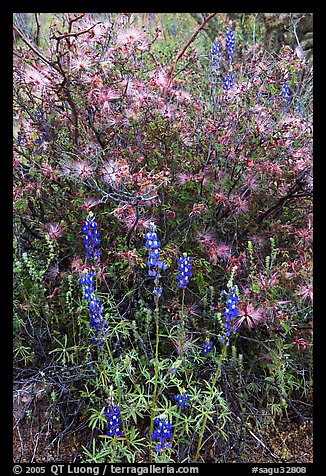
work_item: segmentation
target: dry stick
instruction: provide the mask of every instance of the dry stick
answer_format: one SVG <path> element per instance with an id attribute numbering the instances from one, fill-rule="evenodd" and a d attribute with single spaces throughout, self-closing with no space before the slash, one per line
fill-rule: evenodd
<path id="1" fill-rule="evenodd" d="M 39 51 L 29 42 L 15 25 L 13 25 L 13 29 L 20 37 L 25 44 L 33 51 L 34 51 L 41 60 L 49 65 L 56 70 L 56 71 L 61 72 L 58 66 L 57 66 L 51 61 L 47 58 Z"/>
<path id="2" fill-rule="evenodd" d="M 279 461 L 281 460 L 282 462 L 282 458 L 279 456 L 273 453 L 258 437 L 251 431 L 245 423 L 245 428 L 259 443 L 270 455 L 273 458 Z M 241 419 L 237 416 L 236 415 L 237 420 L 241 422 Z"/>
<path id="3" fill-rule="evenodd" d="M 198 34 L 204 27 L 217 13 L 211 13 L 202 23 L 191 37 L 187 43 L 181 51 L 176 57 L 172 66 L 169 80 L 168 85 L 165 91 L 165 93 L 170 86 L 173 80 L 174 73 L 177 63 L 181 58 L 184 54 L 187 49 L 190 45 L 196 38 Z"/>
<path id="4" fill-rule="evenodd" d="M 41 27 L 39 22 L 39 18 L 38 17 L 39 13 L 34 13 L 35 21 L 36 21 L 37 29 L 35 35 L 35 41 L 37 45 L 38 46 L 39 46 L 40 32 Z"/>

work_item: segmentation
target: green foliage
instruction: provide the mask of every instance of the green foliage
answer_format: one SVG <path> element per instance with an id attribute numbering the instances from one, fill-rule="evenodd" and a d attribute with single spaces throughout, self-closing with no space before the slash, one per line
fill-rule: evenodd
<path id="1" fill-rule="evenodd" d="M 43 22 L 37 46 L 48 59 L 47 63 L 23 40 L 28 28 L 16 38 L 19 51 L 16 67 L 15 112 L 19 126 L 15 130 L 14 303 L 14 363 L 18 370 L 31 370 L 50 387 L 47 412 L 63 433 L 68 421 L 72 428 L 86 427 L 82 459 L 84 463 L 123 462 L 219 462 L 248 459 L 251 450 L 281 419 L 293 412 L 308 421 L 312 395 L 311 206 L 308 174 L 311 155 L 309 108 L 297 114 L 297 104 L 305 101 L 304 85 L 310 81 L 296 56 L 285 50 L 276 57 L 267 54 L 248 38 L 261 34 L 254 13 L 246 20 L 241 16 L 237 30 L 236 87 L 228 97 L 223 90 L 224 63 L 221 73 L 214 73 L 210 56 L 211 45 L 202 31 L 179 58 L 196 27 L 189 14 L 173 14 L 156 14 L 152 24 L 146 14 L 98 14 L 106 20 L 96 31 L 93 16 L 63 14 L 60 29 L 50 14 L 39 14 Z M 148 275 L 144 233 L 151 220 L 157 221 L 161 244 L 161 256 L 169 267 L 162 275 L 163 297 L 153 303 L 153 279 Z M 94 345 L 88 302 L 83 298 L 80 278 L 91 269 L 96 273 L 95 297 L 100 300 L 108 327 L 102 347 Z M 101 257 L 96 263 L 85 258 L 81 225 L 91 209 L 96 213 L 101 236 Z M 227 346 L 220 341 L 225 332 L 225 298 L 221 290 L 234 287 L 240 303 L 237 330 Z M 152 436 L 155 418 L 164 415 L 173 425 L 172 447 L 157 453 Z M 193 274 L 187 290 L 177 287 L 178 259 L 184 251 L 192 258 Z M 113 403 L 120 408 L 123 437 L 108 437 L 106 410 Z M 288 115 L 283 112 L 282 84 L 286 77 L 291 90 L 297 90 Z M 148 37 L 147 43 L 126 42 L 121 33 L 127 30 Z M 174 397 L 187 392 L 190 407 L 179 407 Z M 201 351 L 204 341 L 214 342 L 214 350 L 206 355 Z M 30 81 L 31 68 L 42 75 L 43 80 Z M 222 37 L 228 24 L 220 17 Z M 171 66 L 175 60 L 175 76 L 171 77 Z"/>

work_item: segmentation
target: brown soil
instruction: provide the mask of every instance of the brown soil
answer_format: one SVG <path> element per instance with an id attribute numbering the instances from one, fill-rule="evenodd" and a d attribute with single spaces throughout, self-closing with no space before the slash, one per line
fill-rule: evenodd
<path id="1" fill-rule="evenodd" d="M 62 429 L 56 418 L 55 412 L 51 412 L 51 406 L 49 406 L 50 389 L 35 383 L 14 388 L 13 411 L 14 420 L 13 441 L 14 445 L 13 452 L 15 463 L 31 463 L 56 462 L 77 463 L 83 461 L 83 447 L 88 437 L 85 431 L 86 423 L 80 425 L 79 430 L 68 432 Z M 248 463 L 313 463 L 313 431 L 311 421 L 299 422 L 280 421 L 270 432 L 267 438 L 265 437 L 263 442 L 252 433 L 252 449 L 248 457 Z M 238 461 L 235 454 L 233 462 Z M 210 455 L 216 461 L 214 455 Z"/>

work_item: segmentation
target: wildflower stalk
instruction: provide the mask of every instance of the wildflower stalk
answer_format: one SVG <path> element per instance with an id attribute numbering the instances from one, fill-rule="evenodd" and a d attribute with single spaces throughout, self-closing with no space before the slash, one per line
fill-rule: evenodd
<path id="1" fill-rule="evenodd" d="M 185 288 L 183 288 L 182 290 L 182 294 L 181 313 L 181 356 L 183 359 L 184 355 L 184 329 L 185 331 L 184 322 L 184 310 L 185 292 Z"/>
<path id="2" fill-rule="evenodd" d="M 178 260 L 179 265 L 178 267 L 179 273 L 177 277 L 178 281 L 178 285 L 182 290 L 181 317 L 181 331 L 180 329 L 181 337 L 180 341 L 181 347 L 181 355 L 183 359 L 184 347 L 185 328 L 184 323 L 184 316 L 185 290 L 192 276 L 192 269 L 191 258 L 187 257 L 187 253 L 183 253 L 183 254 Z"/>
<path id="3" fill-rule="evenodd" d="M 157 298 L 156 301 L 155 313 L 156 333 L 155 351 L 154 374 L 154 382 L 153 397 L 151 407 L 150 431 L 151 436 L 153 432 L 154 426 L 154 419 L 156 402 L 157 398 L 158 376 L 158 359 L 159 337 L 159 302 Z M 150 447 L 150 453 L 149 457 L 151 463 L 152 461 L 152 444 Z M 152 435 L 151 439 L 152 442 Z"/>
<path id="4" fill-rule="evenodd" d="M 119 379 L 117 376 L 116 382 L 118 398 L 119 403 L 119 407 L 121 406 L 122 396 L 122 391 Z M 105 340 L 107 350 L 113 367 L 115 367 L 115 362 L 108 341 L 107 337 Z M 130 449 L 130 444 L 128 439 L 126 435 L 127 435 L 124 420 L 125 419 L 121 418 L 121 423 L 123 431 L 123 435 L 125 435 L 126 440 L 128 448 Z M 116 375 L 118 376 L 118 372 L 116 372 Z"/>
<path id="5" fill-rule="evenodd" d="M 210 406 L 212 402 L 214 394 L 214 392 L 217 380 L 219 378 L 222 364 L 224 359 L 226 355 L 227 347 L 226 345 L 223 345 L 222 349 L 222 353 L 220 359 L 219 364 L 217 367 L 212 383 L 207 403 L 208 403 L 207 407 L 208 407 L 207 411 L 205 415 L 202 427 L 200 433 L 198 442 L 197 447 L 196 455 L 194 461 L 197 462 L 200 453 L 202 442 L 206 427 L 207 423 L 208 415 Z"/>

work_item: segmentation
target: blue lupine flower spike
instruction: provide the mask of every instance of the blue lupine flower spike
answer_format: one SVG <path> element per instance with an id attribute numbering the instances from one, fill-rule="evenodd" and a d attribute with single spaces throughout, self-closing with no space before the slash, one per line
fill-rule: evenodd
<path id="1" fill-rule="evenodd" d="M 228 71 L 228 72 L 225 77 L 223 83 L 223 87 L 224 91 L 228 91 L 232 88 L 234 81 L 234 75 L 232 71 Z"/>
<path id="2" fill-rule="evenodd" d="M 104 340 L 108 330 L 108 325 L 105 319 L 103 307 L 99 298 L 96 298 L 95 293 L 95 271 L 89 268 L 85 268 L 83 277 L 78 282 L 83 286 L 84 294 L 84 299 L 89 303 L 89 312 L 91 316 L 90 323 L 90 327 L 95 330 L 96 337 L 92 339 L 94 344 L 101 346 L 104 344 Z M 100 234 L 97 228 L 96 216 L 90 211 L 82 228 L 82 231 L 85 235 L 84 242 L 86 250 L 86 258 L 91 258 L 93 255 L 95 260 L 97 260 L 101 253 L 96 247 L 100 244 L 99 236 Z"/>
<path id="3" fill-rule="evenodd" d="M 159 280 L 161 276 L 160 270 L 166 270 L 169 266 L 160 259 L 160 252 L 159 250 L 160 246 L 160 242 L 156 230 L 156 226 L 154 223 L 150 223 L 148 227 L 149 231 L 145 235 L 145 245 L 149 250 L 149 255 L 147 263 L 148 269 L 148 275 L 154 277 L 154 288 L 153 292 L 154 300 L 157 301 L 162 294 L 162 287 L 159 287 Z"/>
<path id="4" fill-rule="evenodd" d="M 179 407 L 181 407 L 185 408 L 190 406 L 188 402 L 190 399 L 190 398 L 185 391 L 180 394 L 174 396 L 174 399 L 177 403 Z"/>
<path id="5" fill-rule="evenodd" d="M 207 340 L 206 340 L 202 346 L 202 352 L 205 356 L 206 355 L 214 350 L 214 345 L 211 341 Z"/>
<path id="6" fill-rule="evenodd" d="M 156 426 L 154 432 L 151 436 L 153 440 L 158 440 L 159 442 L 155 447 L 155 452 L 160 452 L 167 448 L 171 448 L 172 444 L 170 440 L 173 438 L 172 427 L 172 423 L 170 423 L 165 415 L 161 415 L 161 417 L 155 418 L 154 422 Z"/>
<path id="7" fill-rule="evenodd" d="M 103 253 L 96 248 L 100 245 L 100 233 L 97 226 L 96 216 L 90 211 L 82 228 L 82 232 L 86 235 L 83 239 L 86 250 L 86 258 L 92 258 L 93 255 L 96 260 Z"/>
<path id="8" fill-rule="evenodd" d="M 187 255 L 187 253 L 183 253 L 183 256 L 178 259 L 179 266 L 178 269 L 180 272 L 177 277 L 178 279 L 178 286 L 181 288 L 185 288 L 189 282 L 190 278 L 192 277 L 192 269 L 191 260 Z"/>
<path id="9" fill-rule="evenodd" d="M 222 290 L 222 294 L 226 297 L 226 308 L 224 312 L 225 320 L 224 327 L 225 331 L 223 337 L 222 335 L 221 340 L 225 345 L 229 345 L 229 339 L 232 333 L 236 332 L 238 328 L 235 324 L 235 318 L 239 315 L 238 304 L 238 296 L 236 293 L 238 287 L 234 286 L 228 288 L 228 292 Z"/>
<path id="10" fill-rule="evenodd" d="M 283 84 L 282 97 L 283 95 L 283 105 L 282 110 L 284 113 L 287 109 L 291 100 L 291 92 L 289 87 L 287 83 L 285 81 Z"/>
<path id="11" fill-rule="evenodd" d="M 231 63 L 235 55 L 235 38 L 233 30 L 231 26 L 229 25 L 226 32 L 226 43 L 227 55 L 229 63 Z"/>
<path id="12" fill-rule="evenodd" d="M 106 435 L 111 437 L 118 436 L 116 437 L 123 436 L 123 432 L 120 428 L 122 421 L 120 417 L 120 409 L 116 406 L 114 404 L 110 404 L 104 414 L 107 417 L 108 423 Z"/>
<path id="13" fill-rule="evenodd" d="M 95 273 L 93 270 L 85 269 L 84 271 L 84 275 L 79 281 L 83 287 L 84 291 L 84 299 L 88 301 L 89 307 L 89 312 L 91 316 L 90 327 L 94 329 L 97 338 L 93 338 L 93 343 L 102 346 L 104 342 L 105 337 L 108 331 L 108 325 L 105 319 L 103 306 L 101 303 L 100 299 L 95 297 Z"/>
<path id="14" fill-rule="evenodd" d="M 211 53 L 211 57 L 212 65 L 215 70 L 219 70 L 220 68 L 221 56 L 221 47 L 217 39 L 216 39 L 213 44 Z"/>

